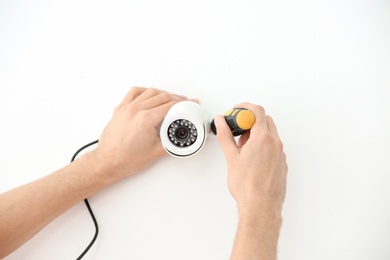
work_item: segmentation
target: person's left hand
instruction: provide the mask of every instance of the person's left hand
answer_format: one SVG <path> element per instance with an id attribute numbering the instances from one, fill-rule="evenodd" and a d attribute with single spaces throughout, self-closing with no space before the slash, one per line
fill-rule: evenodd
<path id="1" fill-rule="evenodd" d="M 104 163 L 110 174 L 116 174 L 118 179 L 134 174 L 145 168 L 151 164 L 156 160 L 166 154 L 161 144 L 159 133 L 159 126 L 170 108 L 177 102 L 187 100 L 186 97 L 151 88 L 133 87 L 115 110 L 109 122 L 102 133 L 97 148 L 90 154 L 96 157 L 99 163 Z"/>

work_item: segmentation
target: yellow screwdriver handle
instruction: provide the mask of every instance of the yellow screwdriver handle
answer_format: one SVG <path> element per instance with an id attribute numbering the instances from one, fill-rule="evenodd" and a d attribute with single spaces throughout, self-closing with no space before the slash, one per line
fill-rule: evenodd
<path id="1" fill-rule="evenodd" d="M 235 108 L 225 112 L 224 116 L 226 121 L 232 132 L 233 136 L 238 136 L 242 134 L 251 128 L 255 122 L 255 118 L 254 114 L 250 111 L 244 108 Z M 214 120 L 212 120 L 211 125 L 211 130 L 215 135 L 216 133 L 216 128 L 214 122 Z"/>

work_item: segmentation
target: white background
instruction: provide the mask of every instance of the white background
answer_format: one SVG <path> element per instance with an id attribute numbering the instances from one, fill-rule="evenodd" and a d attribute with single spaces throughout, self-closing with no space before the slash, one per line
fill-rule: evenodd
<path id="1" fill-rule="evenodd" d="M 235 104 L 246 101 L 263 105 L 276 122 L 285 147 L 289 165 L 288 188 L 284 209 L 284 221 L 279 244 L 279 260 L 373 259 L 390 260 L 390 164 L 390 2 L 386 0 L 310 0 L 174 1 L 97 1 L 1 0 L 0 6 L 0 193 L 43 176 L 67 164 L 72 154 L 81 146 L 98 138 L 114 108 L 133 85 L 159 88 L 200 99 L 204 107 L 213 115 L 224 112 Z M 235 233 L 237 218 L 236 206 L 227 189 L 226 180 L 227 168 L 222 152 L 215 138 L 211 136 L 201 153 L 189 159 L 178 159 L 168 156 L 140 175 L 125 180 L 89 198 L 101 228 L 99 239 L 84 259 L 228 259 Z M 30 241 L 5 259 L 75 259 L 90 241 L 95 230 L 85 207 L 81 202 L 56 220 Z"/>

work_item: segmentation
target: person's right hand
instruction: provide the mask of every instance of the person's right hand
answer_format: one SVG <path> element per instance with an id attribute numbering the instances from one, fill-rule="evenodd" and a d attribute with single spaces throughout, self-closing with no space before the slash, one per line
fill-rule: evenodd
<path id="1" fill-rule="evenodd" d="M 288 167 L 286 163 L 286 156 L 283 150 L 283 146 L 275 125 L 271 117 L 267 115 L 262 107 L 248 103 L 243 103 L 235 107 L 245 108 L 254 113 L 256 120 L 252 128 L 241 136 L 237 144 L 226 122 L 222 116 L 215 116 L 215 122 L 217 129 L 217 138 L 224 152 L 228 165 L 228 186 L 230 192 L 238 204 L 239 213 L 261 211 L 265 211 L 274 215 L 280 216 L 285 197 Z"/>

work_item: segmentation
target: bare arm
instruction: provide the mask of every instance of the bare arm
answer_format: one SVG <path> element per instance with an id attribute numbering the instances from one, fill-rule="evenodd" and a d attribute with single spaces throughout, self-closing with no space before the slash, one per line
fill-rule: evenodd
<path id="1" fill-rule="evenodd" d="M 45 177 L 14 189 L 0 195 L 0 258 L 7 256 L 27 241 L 58 216 L 79 202 L 100 190 L 128 176 L 136 173 L 148 166 L 165 154 L 160 142 L 157 129 L 158 124 L 162 121 L 170 107 L 177 102 L 185 99 L 184 97 L 170 94 L 159 90 L 142 88 L 132 88 L 124 99 L 115 110 L 111 119 L 102 133 L 97 148 L 65 167 Z"/>
<path id="2" fill-rule="evenodd" d="M 245 103 L 237 106 L 247 108 L 255 114 L 256 122 L 250 131 L 242 135 L 237 144 L 222 116 L 217 116 L 215 120 L 217 131 L 217 137 L 224 151 L 229 170 L 228 177 L 229 191 L 237 202 L 239 214 L 239 222 L 232 252 L 231 259 L 245 259 L 276 260 L 277 246 L 282 220 L 281 213 L 286 191 L 286 181 L 288 169 L 286 162 L 286 156 L 275 125 L 271 117 L 267 116 L 262 107 Z"/>
<path id="3" fill-rule="evenodd" d="M 103 174 L 105 170 L 103 165 L 99 165 L 97 161 L 89 153 L 68 166 L 54 173 L 43 178 L 9 191 L 0 196 L 0 258 L 4 257 L 16 249 L 32 237 L 53 220 L 74 205 L 107 185 L 111 181 L 97 176 Z"/>

